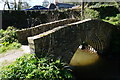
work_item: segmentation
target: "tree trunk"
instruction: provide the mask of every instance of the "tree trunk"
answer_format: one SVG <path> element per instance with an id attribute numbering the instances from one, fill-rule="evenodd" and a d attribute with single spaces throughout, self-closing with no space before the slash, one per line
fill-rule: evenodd
<path id="1" fill-rule="evenodd" d="M 5 9 L 6 4 L 9 10 L 10 8 L 10 6 L 8 0 L 6 0 L 4 5 L 3 10 L 5 10 Z"/>
<path id="2" fill-rule="evenodd" d="M 20 0 L 18 2 L 18 10 L 21 10 L 22 6 L 22 1 Z"/>
<path id="3" fill-rule="evenodd" d="M 16 0 L 14 0 L 14 7 L 16 11 L 17 9 L 17 7 Z"/>

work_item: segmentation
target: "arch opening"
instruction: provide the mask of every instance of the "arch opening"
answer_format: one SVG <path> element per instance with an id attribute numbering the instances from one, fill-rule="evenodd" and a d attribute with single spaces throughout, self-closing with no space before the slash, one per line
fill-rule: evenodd
<path id="1" fill-rule="evenodd" d="M 95 63 L 99 60 L 99 56 L 96 50 L 90 45 L 86 42 L 82 42 L 82 43 L 75 52 L 72 58 L 71 57 L 70 65 L 73 66 L 87 66 L 91 65 Z"/>

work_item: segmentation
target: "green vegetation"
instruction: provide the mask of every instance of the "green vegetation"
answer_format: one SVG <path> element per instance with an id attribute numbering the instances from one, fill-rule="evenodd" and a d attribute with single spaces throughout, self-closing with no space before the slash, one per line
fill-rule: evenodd
<path id="1" fill-rule="evenodd" d="M 8 50 L 15 49 L 17 49 L 21 47 L 21 44 L 16 42 L 12 42 L 14 43 L 9 44 L 6 46 L 1 45 L 0 48 L 0 53 L 5 52 Z"/>
<path id="2" fill-rule="evenodd" d="M 94 2 L 93 4 L 93 2 L 89 4 L 91 8 L 96 7 L 97 8 L 104 7 L 113 6 L 117 8 L 118 6 L 119 5 L 115 2 Z"/>
<path id="3" fill-rule="evenodd" d="M 98 11 L 101 19 L 105 19 L 107 17 L 113 17 L 111 16 L 115 17 L 117 13 L 118 15 L 119 13 L 118 7 L 117 9 L 115 6 L 110 6 L 102 5 L 98 8 L 92 8 L 97 11 Z"/>
<path id="4" fill-rule="evenodd" d="M 92 18 L 99 18 L 100 16 L 99 17 L 99 12 L 96 11 L 92 9 L 88 8 L 86 8 L 84 12 L 84 17 L 85 19 Z"/>
<path id="5" fill-rule="evenodd" d="M 0 74 L 0 79 L 19 79 L 17 80 L 22 79 L 35 79 L 50 80 L 67 80 L 65 79 L 71 80 L 72 78 L 72 74 L 71 76 L 70 70 L 64 68 L 64 67 L 66 64 L 61 62 L 60 60 L 53 61 L 53 59 L 45 57 L 43 58 L 39 58 L 38 60 L 37 56 L 36 58 L 34 54 L 26 54 L 26 55 L 19 58 L 14 63 L 9 65 L 9 66 L 3 68 L 3 69 Z"/>
<path id="6" fill-rule="evenodd" d="M 0 53 L 2 53 L 10 49 L 16 49 L 21 47 L 21 46 L 20 42 L 19 44 L 16 36 L 16 29 L 13 27 L 9 27 L 5 30 L 1 29 L 0 32 Z"/>
<path id="7" fill-rule="evenodd" d="M 103 20 L 110 23 L 114 25 L 120 26 L 120 14 L 116 14 L 118 15 L 114 17 L 113 16 L 111 17 L 107 17 L 104 19 Z"/>
<path id="8" fill-rule="evenodd" d="M 91 9 L 88 9 L 88 7 L 85 11 L 85 18 L 98 18 L 102 19 L 102 20 L 110 23 L 114 25 L 120 26 L 120 14 L 118 9 L 116 5 L 118 4 L 114 3 L 110 3 L 113 5 L 107 4 L 109 3 L 103 4 L 101 4 L 97 3 L 100 5 L 95 4 L 97 5 L 91 6 Z"/>

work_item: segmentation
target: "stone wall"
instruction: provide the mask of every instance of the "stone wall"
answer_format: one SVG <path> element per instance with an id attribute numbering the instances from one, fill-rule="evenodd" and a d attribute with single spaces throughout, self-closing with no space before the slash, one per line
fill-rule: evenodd
<path id="1" fill-rule="evenodd" d="M 76 19 L 62 19 L 64 20 L 60 20 L 56 21 L 43 24 L 38 25 L 34 27 L 22 29 L 23 30 L 17 30 L 16 34 L 17 32 L 17 35 L 18 41 L 23 44 L 27 44 L 28 42 L 27 41 L 27 37 L 34 36 L 38 34 L 42 33 L 48 30 L 50 30 L 58 26 L 60 26 L 71 23 L 77 21 Z"/>
<path id="2" fill-rule="evenodd" d="M 29 46 L 30 44 L 31 53 L 34 53 L 39 57 L 44 54 L 46 54 L 54 56 L 58 58 L 62 58 L 64 61 L 70 63 L 68 62 L 72 59 L 71 58 L 77 49 L 82 43 L 84 41 L 88 43 L 90 45 L 102 55 L 109 47 L 111 37 L 111 33 L 113 29 L 114 26 L 106 22 L 100 20 L 92 19 L 86 19 L 88 20 L 79 21 L 74 23 L 68 24 L 64 26 L 59 26 L 53 29 L 38 35 L 31 37 L 28 38 Z"/>
<path id="3" fill-rule="evenodd" d="M 54 21 L 63 19 L 67 18 L 78 17 L 76 16 L 80 17 L 80 10 L 77 11 L 73 10 L 51 10 L 43 11 L 45 10 L 39 11 L 41 10 L 35 10 L 21 11 L 5 10 L 1 11 L 2 13 L 2 22 L 1 20 L 2 24 L 2 28 L 5 29 L 9 26 L 13 26 L 20 29 L 25 28 L 31 27 L 34 26 L 45 23 Z"/>

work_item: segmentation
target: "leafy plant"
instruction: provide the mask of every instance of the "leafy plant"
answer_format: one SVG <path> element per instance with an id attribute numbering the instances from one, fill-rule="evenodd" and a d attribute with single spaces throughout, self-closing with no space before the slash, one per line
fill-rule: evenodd
<path id="1" fill-rule="evenodd" d="M 39 58 L 36 58 L 34 54 L 28 54 L 22 57 L 17 59 L 16 62 L 6 67 L 2 70 L 0 76 L 1 74 L 0 78 L 3 79 L 3 78 L 12 79 L 35 79 L 50 80 L 61 80 L 70 79 L 68 80 L 72 79 L 72 75 L 71 75 L 70 71 L 64 68 L 65 64 L 66 63 L 61 63 L 61 61 L 59 60 L 53 61 L 53 59 L 47 58 L 48 57 L 37 59 Z"/>
<path id="2" fill-rule="evenodd" d="M 7 43 L 11 44 L 9 43 L 17 42 L 16 31 L 16 29 L 15 28 L 10 26 L 11 27 L 9 27 L 4 31 L 5 30 L 1 30 L 2 34 L 1 32 L 1 39 L 3 43 L 7 42 Z"/>
<path id="3" fill-rule="evenodd" d="M 99 18 L 99 12 L 96 11 L 92 9 L 86 8 L 84 12 L 84 15 L 85 19 L 90 18 Z"/>
<path id="4" fill-rule="evenodd" d="M 92 8 L 100 13 L 99 14 L 99 15 L 101 19 L 105 19 L 107 17 L 111 17 L 111 16 L 115 17 L 117 13 L 118 15 L 119 13 L 118 7 L 117 9 L 115 6 L 106 5 L 102 5 L 98 8 Z"/>
<path id="5" fill-rule="evenodd" d="M 12 26 L 8 27 L 6 30 L 2 30 L 1 28 L 0 33 L 0 53 L 2 53 L 10 49 L 16 49 L 21 47 L 21 46 L 20 42 L 19 44 L 16 36 L 16 29 L 13 27 Z"/>
<path id="6" fill-rule="evenodd" d="M 0 53 L 6 52 L 7 50 L 16 49 L 20 48 L 21 46 L 21 44 L 16 42 L 14 42 L 6 46 L 0 46 Z M 4 43 L 4 45 L 5 45 L 5 44 Z"/>
<path id="7" fill-rule="evenodd" d="M 111 17 L 107 17 L 104 19 L 103 20 L 110 23 L 114 25 L 116 25 L 120 26 L 120 14 L 117 14 L 114 18 L 113 16 Z"/>
<path id="8" fill-rule="evenodd" d="M 4 30 L 2 28 L 0 31 L 0 38 L 4 37 L 3 36 L 3 34 Z"/>

